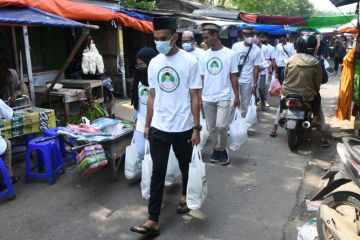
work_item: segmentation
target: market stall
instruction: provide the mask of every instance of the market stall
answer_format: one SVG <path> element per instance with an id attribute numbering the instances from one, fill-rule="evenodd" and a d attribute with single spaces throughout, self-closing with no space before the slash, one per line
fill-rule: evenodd
<path id="1" fill-rule="evenodd" d="M 83 124 L 75 125 L 70 124 L 66 127 L 60 127 L 58 133 L 62 135 L 69 137 L 74 140 L 76 146 L 71 149 L 78 152 L 78 158 L 84 148 L 98 145 L 102 146 L 107 160 L 108 161 L 113 173 L 114 180 L 118 180 L 119 174 L 119 170 L 122 158 L 125 152 L 125 148 L 130 144 L 133 132 L 133 124 L 130 122 L 122 120 L 106 118 L 99 118 L 91 123 L 89 122 Z M 82 169 L 81 161 L 78 159 L 77 163 L 82 174 L 86 169 Z M 97 164 L 98 162 L 94 162 L 91 164 Z M 99 159 L 94 160 L 99 161 Z"/>

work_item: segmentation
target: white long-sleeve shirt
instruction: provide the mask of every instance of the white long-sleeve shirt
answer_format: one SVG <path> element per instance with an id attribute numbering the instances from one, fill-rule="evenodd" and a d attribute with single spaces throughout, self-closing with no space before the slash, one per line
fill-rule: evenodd
<path id="1" fill-rule="evenodd" d="M 0 118 L 7 119 L 11 119 L 13 116 L 13 110 L 5 103 L 0 98 Z M 2 136 L 0 131 L 0 156 L 3 155 L 7 147 L 6 143 Z"/>

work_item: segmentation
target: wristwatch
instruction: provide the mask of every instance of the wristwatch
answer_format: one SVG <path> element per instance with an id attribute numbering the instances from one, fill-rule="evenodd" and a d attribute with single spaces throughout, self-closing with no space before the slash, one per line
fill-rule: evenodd
<path id="1" fill-rule="evenodd" d="M 193 129 L 194 130 L 201 132 L 202 130 L 202 126 L 200 125 L 196 126 L 194 126 Z"/>

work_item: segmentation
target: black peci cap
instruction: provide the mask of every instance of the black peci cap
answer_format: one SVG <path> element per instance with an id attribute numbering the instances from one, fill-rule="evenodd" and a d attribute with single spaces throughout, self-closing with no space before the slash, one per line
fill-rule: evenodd
<path id="1" fill-rule="evenodd" d="M 203 23 L 202 25 L 202 29 L 203 31 L 207 30 L 211 30 L 215 31 L 220 32 L 220 28 L 221 30 L 220 26 L 216 25 L 218 24 L 210 23 Z"/>
<path id="2" fill-rule="evenodd" d="M 162 30 L 167 29 L 176 30 L 178 27 L 178 19 L 174 17 L 156 17 L 154 18 L 153 19 L 153 28 L 155 31 L 158 30 Z"/>

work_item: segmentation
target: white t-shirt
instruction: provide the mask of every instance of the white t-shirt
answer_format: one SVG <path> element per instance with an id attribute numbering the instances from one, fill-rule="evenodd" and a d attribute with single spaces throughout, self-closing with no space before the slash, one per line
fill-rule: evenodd
<path id="1" fill-rule="evenodd" d="M 260 74 L 263 75 L 268 73 L 268 67 L 269 67 L 271 63 L 270 58 L 271 52 L 270 54 L 270 49 L 267 45 L 263 44 L 261 46 L 261 59 L 260 70 L 261 71 Z"/>
<path id="2" fill-rule="evenodd" d="M 7 119 L 11 119 L 13 116 L 13 110 L 5 103 L 0 98 L 0 118 Z M 1 135 L 1 131 L 0 134 L 0 156 L 6 151 L 7 145 L 5 141 Z"/>
<path id="3" fill-rule="evenodd" d="M 204 85 L 202 93 L 202 100 L 208 102 L 217 102 L 223 100 L 231 100 L 232 86 L 230 75 L 232 73 L 237 73 L 238 71 L 236 55 L 233 51 L 226 47 L 224 47 L 217 51 L 213 51 L 210 49 L 207 50 L 203 58 L 200 62 L 200 73 L 204 78 Z"/>
<path id="4" fill-rule="evenodd" d="M 144 85 L 140 82 L 139 83 L 138 90 L 139 102 L 137 114 L 137 119 L 136 130 L 142 132 L 144 132 L 146 120 L 147 110 L 147 101 L 148 97 L 150 94 L 150 88 Z"/>
<path id="5" fill-rule="evenodd" d="M 199 60 L 201 60 L 203 57 L 205 53 L 205 51 L 203 49 L 197 48 L 195 46 L 194 50 L 189 52 L 191 54 L 197 58 Z"/>
<path id="6" fill-rule="evenodd" d="M 295 51 L 294 46 L 293 44 L 288 42 L 284 45 L 281 43 L 280 43 L 276 46 L 275 53 L 275 60 L 278 67 L 285 67 L 287 62 L 292 55 L 293 55 Z"/>
<path id="7" fill-rule="evenodd" d="M 239 43 L 235 43 L 232 47 L 232 50 L 236 52 L 238 65 L 243 65 L 242 71 L 239 77 L 239 83 L 252 83 L 253 81 L 253 72 L 254 66 L 259 66 L 261 63 L 261 51 L 259 47 L 254 44 L 253 44 L 248 56 L 246 60 L 245 58 L 250 47 L 246 46 L 245 46 L 244 42 L 237 42 Z"/>
<path id="8" fill-rule="evenodd" d="M 266 45 L 268 46 L 270 54 L 270 59 L 272 59 L 270 60 L 275 59 L 275 47 L 274 47 L 270 44 Z"/>
<path id="9" fill-rule="evenodd" d="M 158 55 L 150 61 L 148 69 L 148 75 L 149 87 L 155 90 L 154 111 L 151 126 L 165 132 L 182 132 L 187 131 L 193 128 L 193 118 L 191 110 L 191 106 L 190 89 L 202 89 L 202 84 L 199 71 L 199 67 L 197 59 L 189 53 L 181 49 L 173 56 L 165 56 L 163 53 Z"/>

